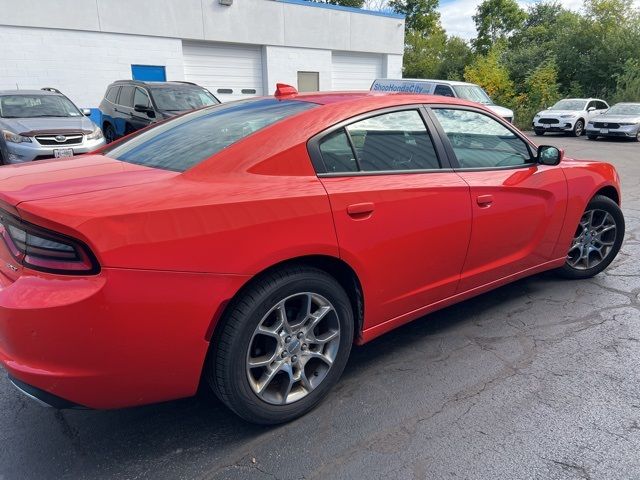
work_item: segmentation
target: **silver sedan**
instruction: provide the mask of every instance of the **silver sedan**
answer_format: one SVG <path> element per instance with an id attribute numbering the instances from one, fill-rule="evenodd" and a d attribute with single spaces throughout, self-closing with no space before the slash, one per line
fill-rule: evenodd
<path id="1" fill-rule="evenodd" d="M 589 121 L 586 128 L 587 139 L 594 140 L 600 136 L 607 137 L 622 137 L 631 138 L 640 142 L 640 103 L 617 103 L 600 116 Z"/>

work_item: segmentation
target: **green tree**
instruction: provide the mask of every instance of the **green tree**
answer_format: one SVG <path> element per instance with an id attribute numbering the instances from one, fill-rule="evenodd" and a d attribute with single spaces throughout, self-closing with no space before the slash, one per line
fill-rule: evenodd
<path id="1" fill-rule="evenodd" d="M 511 105 L 515 95 L 515 89 L 508 70 L 501 60 L 501 52 L 499 48 L 493 48 L 485 55 L 478 55 L 473 62 L 464 69 L 464 79 L 469 82 L 477 84 L 484 88 L 491 98 L 497 103 L 501 105 Z"/>
<path id="2" fill-rule="evenodd" d="M 515 0 L 484 0 L 478 7 L 473 19 L 476 25 L 477 37 L 474 41 L 474 45 L 477 51 L 483 54 L 488 52 L 491 47 L 497 43 L 505 40 L 513 33 L 522 27 L 526 19 L 526 13 L 518 4 Z"/>
<path id="3" fill-rule="evenodd" d="M 616 91 L 614 100 L 617 102 L 624 101 L 640 101 L 640 60 L 630 59 L 625 62 L 622 72 L 616 76 Z"/>
<path id="4" fill-rule="evenodd" d="M 405 28 L 407 33 L 410 31 L 425 36 L 429 35 L 437 30 L 442 30 L 440 23 L 440 15 L 438 11 L 439 0 L 391 0 L 388 5 L 395 13 L 405 14 Z"/>

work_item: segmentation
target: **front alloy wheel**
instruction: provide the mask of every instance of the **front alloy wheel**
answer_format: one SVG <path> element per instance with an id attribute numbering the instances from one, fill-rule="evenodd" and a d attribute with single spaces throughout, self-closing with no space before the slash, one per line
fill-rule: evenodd
<path id="1" fill-rule="evenodd" d="M 575 279 L 592 277 L 605 269 L 613 260 L 621 247 L 624 235 L 625 226 L 624 217 L 617 203 L 605 196 L 597 195 L 589 203 L 580 220 L 568 251 L 565 265 L 558 270 L 559 274 L 567 278 Z"/>
<path id="2" fill-rule="evenodd" d="M 310 266 L 289 266 L 257 278 L 231 302 L 212 339 L 205 377 L 216 395 L 232 410 L 243 418 L 254 423 L 273 424 L 289 421 L 304 414 L 316 406 L 328 393 L 338 380 L 346 364 L 353 340 L 354 327 L 353 308 L 344 288 L 328 273 Z"/>
<path id="3" fill-rule="evenodd" d="M 581 120 L 577 120 L 572 131 L 572 135 L 576 137 L 580 137 L 583 134 L 584 130 L 584 121 L 580 119 Z"/>

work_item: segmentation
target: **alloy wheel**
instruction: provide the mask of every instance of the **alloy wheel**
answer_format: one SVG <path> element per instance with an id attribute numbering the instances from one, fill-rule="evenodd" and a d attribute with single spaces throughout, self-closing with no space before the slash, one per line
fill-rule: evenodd
<path id="1" fill-rule="evenodd" d="M 600 209 L 593 209 L 585 211 L 579 224 L 567 256 L 567 262 L 569 266 L 579 270 L 586 270 L 594 267 L 600 264 L 606 258 L 613 248 L 616 239 L 617 231 L 617 226 L 614 218 L 610 213 Z"/>
<path id="2" fill-rule="evenodd" d="M 260 321 L 251 338 L 246 358 L 246 371 L 251 389 L 261 399 L 271 404 L 281 405 L 293 403 L 305 397 L 321 384 L 335 361 L 340 346 L 340 324 L 336 310 L 326 298 L 316 293 L 304 292 L 289 296 L 275 304 Z"/>

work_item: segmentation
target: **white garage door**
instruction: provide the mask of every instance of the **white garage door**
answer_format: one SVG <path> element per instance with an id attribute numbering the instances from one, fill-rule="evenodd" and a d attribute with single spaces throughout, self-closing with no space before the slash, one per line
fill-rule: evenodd
<path id="1" fill-rule="evenodd" d="M 196 83 L 208 89 L 222 101 L 234 100 L 263 94 L 262 50 L 260 46 L 249 46 L 229 44 L 216 44 L 204 42 L 183 42 L 183 52 L 185 80 Z"/>
<path id="2" fill-rule="evenodd" d="M 333 52 L 332 57 L 332 90 L 368 90 L 374 79 L 383 77 L 382 59 L 382 55 L 378 54 L 372 54 L 345 52 Z"/>

